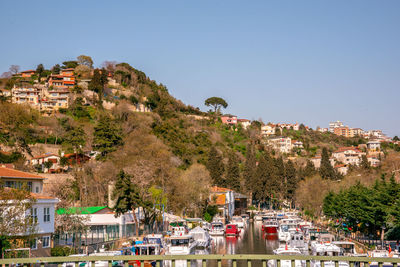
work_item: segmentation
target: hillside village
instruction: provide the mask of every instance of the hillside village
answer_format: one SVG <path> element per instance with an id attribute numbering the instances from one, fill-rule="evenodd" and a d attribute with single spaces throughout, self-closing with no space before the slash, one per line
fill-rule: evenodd
<path id="1" fill-rule="evenodd" d="M 91 57 L 82 55 L 75 60 L 67 61 L 46 70 L 40 63 L 35 70 L 20 71 L 15 65 L 0 81 L 0 177 L 4 190 L 28 188 L 29 196 L 38 200 L 29 210 L 29 215 L 38 222 L 38 232 L 31 246 L 37 256 L 50 256 L 52 247 L 71 244 L 69 234 L 84 226 L 86 238 L 91 235 L 103 240 L 132 235 L 140 226 L 140 222 L 165 223 L 168 219 L 200 217 L 208 218 L 218 214 L 225 219 L 249 209 L 268 205 L 278 207 L 298 207 L 312 216 L 321 212 L 321 203 L 326 193 L 345 188 L 359 181 L 369 185 L 384 173 L 399 179 L 400 159 L 400 141 L 398 137 L 386 137 L 381 130 L 365 130 L 347 127 L 339 121 L 329 123 L 329 128 L 312 128 L 301 123 L 267 123 L 245 119 L 229 114 L 222 114 L 220 108 L 206 112 L 187 105 L 169 95 L 168 89 L 126 63 L 106 62 L 99 68 L 94 68 Z M 138 222 L 131 212 L 115 217 L 113 194 L 116 181 L 126 174 L 140 189 L 140 202 L 136 211 Z M 307 190 L 315 185 L 315 180 L 325 186 L 317 203 L 307 199 Z M 68 228 L 67 221 L 71 213 L 82 216 L 75 229 Z M 161 211 L 155 205 L 165 207 L 164 221 L 159 221 Z M 66 233 L 67 239 L 58 238 Z"/>

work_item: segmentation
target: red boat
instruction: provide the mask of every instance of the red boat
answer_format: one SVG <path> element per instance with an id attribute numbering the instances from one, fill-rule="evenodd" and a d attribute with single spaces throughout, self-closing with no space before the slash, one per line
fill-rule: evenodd
<path id="1" fill-rule="evenodd" d="M 240 230 L 236 224 L 227 224 L 226 227 L 225 234 L 228 236 L 235 236 L 239 235 L 240 231 Z"/>
<path id="2" fill-rule="evenodd" d="M 264 233 L 271 234 L 276 234 L 278 233 L 277 229 L 278 230 L 279 225 L 277 221 L 275 220 L 265 220 L 267 221 L 263 221 L 262 230 L 266 232 Z"/>

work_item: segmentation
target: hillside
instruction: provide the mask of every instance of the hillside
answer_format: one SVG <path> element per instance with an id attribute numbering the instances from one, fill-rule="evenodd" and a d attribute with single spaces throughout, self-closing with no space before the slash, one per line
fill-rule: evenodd
<path id="1" fill-rule="evenodd" d="M 318 206 L 329 191 L 352 185 L 356 179 L 369 184 L 383 173 L 391 174 L 393 170 L 399 169 L 399 146 L 395 144 L 383 146 L 382 163 L 377 167 L 366 166 L 350 167 L 347 175 L 341 175 L 332 167 L 332 176 L 320 178 L 321 171 L 315 169 L 310 160 L 326 148 L 329 154 L 341 147 L 357 146 L 362 147 L 368 141 L 360 137 L 347 138 L 328 133 L 323 133 L 302 127 L 298 130 L 282 130 L 280 135 L 302 142 L 304 148 L 286 153 L 281 153 L 269 145 L 267 139 L 260 132 L 261 122 L 255 121 L 246 129 L 240 125 L 231 126 L 222 123 L 218 112 L 203 112 L 198 108 L 186 105 L 169 94 L 167 87 L 150 79 L 146 74 L 125 63 L 106 62 L 102 69 L 93 69 L 88 56 L 85 63 L 79 60 L 65 62 L 48 70 L 43 70 L 28 78 L 15 76 L 2 80 L 2 89 L 5 93 L 15 85 L 45 86 L 49 76 L 64 69 L 73 68 L 77 83 L 69 89 L 69 106 L 50 114 L 41 112 L 27 105 L 15 104 L 4 93 L 0 105 L 0 161 L 4 163 L 14 163 L 17 169 L 38 171 L 37 167 L 24 164 L 35 156 L 49 152 L 63 156 L 69 153 L 77 153 L 68 171 L 73 179 L 63 179 L 49 188 L 49 192 L 62 200 L 62 205 L 76 205 L 87 206 L 107 204 L 109 185 L 115 182 L 118 173 L 122 170 L 132 176 L 132 181 L 139 186 L 143 203 L 158 203 L 160 193 L 167 201 L 169 211 L 190 216 L 203 216 L 211 204 L 205 200 L 212 185 L 227 187 L 251 196 L 255 205 L 272 204 L 277 207 L 297 204 L 313 213 L 320 212 Z M 78 155 L 95 150 L 95 157 L 85 163 L 78 162 Z M 323 189 L 319 198 L 313 199 L 305 196 L 323 184 Z M 50 94 L 55 89 L 48 88 Z M 65 158 L 64 165 L 69 165 Z"/>

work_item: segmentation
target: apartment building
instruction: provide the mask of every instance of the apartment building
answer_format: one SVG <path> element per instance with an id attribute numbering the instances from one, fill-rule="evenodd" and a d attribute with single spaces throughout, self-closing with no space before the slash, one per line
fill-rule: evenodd
<path id="1" fill-rule="evenodd" d="M 270 124 L 266 124 L 268 125 L 263 125 L 261 128 L 261 133 L 264 137 L 265 136 L 275 135 L 275 131 L 276 125 Z"/>
<path id="2" fill-rule="evenodd" d="M 74 70 L 73 68 L 68 68 L 70 69 L 64 69 L 60 71 L 60 74 L 53 74 L 49 76 L 48 81 L 48 86 L 51 87 L 59 89 L 66 89 L 71 88 L 75 85 L 76 79 L 75 81 Z"/>
<path id="3" fill-rule="evenodd" d="M 361 157 L 366 154 L 358 149 L 359 148 L 351 147 L 341 147 L 336 151 L 332 153 L 332 157 L 336 160 L 345 164 L 359 165 L 361 161 Z"/>
<path id="4" fill-rule="evenodd" d="M 42 90 L 29 85 L 30 86 L 26 85 L 17 86 L 15 84 L 11 91 L 11 97 L 12 103 L 23 104 L 27 104 L 34 108 L 40 110 L 40 101 L 42 93 Z"/>
<path id="5" fill-rule="evenodd" d="M 333 129 L 334 134 L 341 136 L 348 137 L 350 137 L 350 130 L 347 126 L 345 127 L 337 127 Z"/>
<path id="6" fill-rule="evenodd" d="M 334 122 L 330 122 L 329 125 L 329 131 L 332 133 L 334 133 L 334 129 L 340 127 L 344 127 L 344 124 L 340 121 L 336 121 Z"/>
<path id="7" fill-rule="evenodd" d="M 276 137 L 270 138 L 267 140 L 267 144 L 273 148 L 273 149 L 278 151 L 282 153 L 290 153 L 292 149 L 292 144 L 291 139 L 290 137 L 286 137 L 280 136 L 281 137 Z"/>

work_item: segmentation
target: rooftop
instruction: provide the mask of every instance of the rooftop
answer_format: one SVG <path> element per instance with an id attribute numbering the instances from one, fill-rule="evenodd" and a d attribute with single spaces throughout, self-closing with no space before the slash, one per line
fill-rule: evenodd
<path id="1" fill-rule="evenodd" d="M 29 173 L 3 167 L 0 167 L 0 178 L 15 178 L 30 179 L 34 179 L 43 180 L 46 178 L 33 174 Z"/>
<path id="2" fill-rule="evenodd" d="M 98 212 L 106 208 L 109 208 L 106 206 L 93 206 L 91 207 L 72 207 L 65 209 L 66 208 L 61 208 L 56 211 L 58 215 L 69 214 L 93 214 Z"/>

